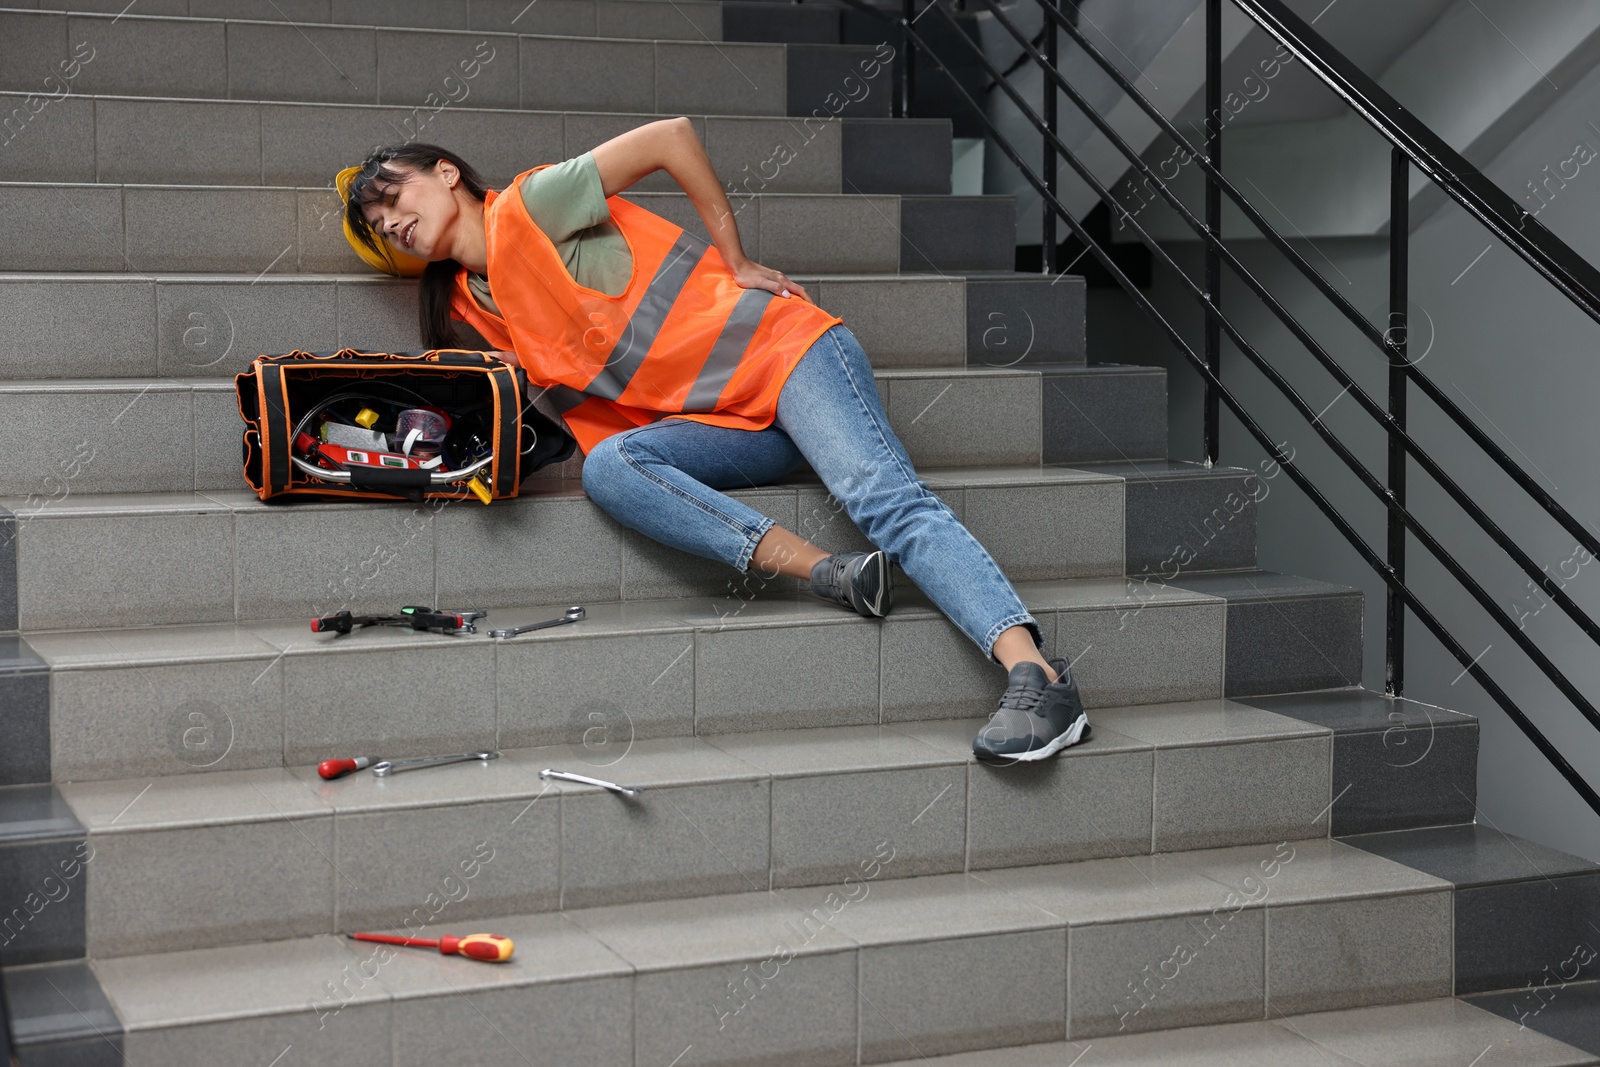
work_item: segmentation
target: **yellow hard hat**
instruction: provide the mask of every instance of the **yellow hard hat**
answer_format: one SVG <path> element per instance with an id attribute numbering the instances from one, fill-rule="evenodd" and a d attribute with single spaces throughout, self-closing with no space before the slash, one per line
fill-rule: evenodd
<path id="1" fill-rule="evenodd" d="M 421 275 L 429 261 L 397 251 L 386 241 L 381 240 L 376 251 L 366 245 L 355 235 L 347 215 L 343 217 L 343 231 L 348 243 L 363 260 L 378 271 L 395 276 L 415 277 Z M 342 200 L 348 201 L 350 184 L 361 169 L 359 165 L 346 168 L 337 174 L 335 180 L 336 188 Z"/>

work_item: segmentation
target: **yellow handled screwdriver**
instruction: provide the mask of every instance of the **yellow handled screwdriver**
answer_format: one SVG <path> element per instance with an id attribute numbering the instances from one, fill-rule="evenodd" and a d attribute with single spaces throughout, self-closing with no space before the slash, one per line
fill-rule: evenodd
<path id="1" fill-rule="evenodd" d="M 354 940 L 413 947 L 438 948 L 441 954 L 462 956 L 479 961 L 500 963 L 510 960 L 514 951 L 514 942 L 510 938 L 495 934 L 477 933 L 460 937 L 445 935 L 437 939 L 416 938 L 370 933 L 352 933 L 346 936 Z"/>

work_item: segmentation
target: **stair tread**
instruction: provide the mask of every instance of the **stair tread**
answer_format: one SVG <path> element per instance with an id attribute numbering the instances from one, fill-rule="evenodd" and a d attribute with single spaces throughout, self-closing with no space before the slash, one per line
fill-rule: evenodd
<path id="1" fill-rule="evenodd" d="M 1364 689 L 1348 689 L 1274 696 L 1241 698 L 1245 703 L 1284 715 L 1327 726 L 1337 733 L 1389 730 L 1396 727 L 1451 726 L 1476 723 L 1476 716 L 1407 698 L 1391 697 Z"/>
<path id="2" fill-rule="evenodd" d="M 1359 1067 L 1363 1064 L 1403 1064 L 1407 1067 L 1458 1067 L 1492 1048 L 1503 1061 L 1531 1067 L 1562 1067 L 1600 1063 L 1600 1057 L 1485 1012 L 1466 1001 L 1444 998 L 1410 1003 L 1286 1016 L 1276 1013 L 1271 1020 L 1176 1028 L 1149 1033 L 1113 1036 L 885 1062 L 880 1067 L 1061 1067 L 1093 1054 L 1093 1063 L 1124 1067 L 1160 1067 L 1178 1062 L 1190 1067 Z"/>
<path id="3" fill-rule="evenodd" d="M 36 653 L 55 670 L 90 669 L 106 666 L 271 658 L 281 652 L 298 655 L 389 651 L 403 647 L 481 647 L 489 639 L 467 635 L 452 636 L 384 627 L 367 628 L 346 636 L 309 633 L 305 618 L 130 627 L 91 627 L 28 631 L 23 634 Z M 708 596 L 589 602 L 584 621 L 503 640 L 507 643 L 673 632 L 795 625 L 875 625 L 805 594 L 778 594 L 745 599 L 737 612 L 717 612 L 723 598 Z M 1073 578 L 1013 583 L 1024 601 L 1035 611 L 1071 611 L 1127 605 L 1223 603 L 1225 598 L 1172 585 L 1142 583 L 1124 578 Z M 496 607 L 488 618 L 493 626 L 514 626 L 551 617 L 563 608 L 559 604 Z M 936 609 L 915 589 L 900 593 L 892 620 L 940 617 Z M 1321 582 L 1327 596 L 1352 592 L 1351 588 Z"/>
<path id="4" fill-rule="evenodd" d="M 503 749 L 498 759 L 382 778 L 363 772 L 331 782 L 321 780 L 313 766 L 211 771 L 152 779 L 147 777 L 64 783 L 58 787 L 78 820 L 92 833 L 119 833 L 459 805 L 510 800 L 595 793 L 596 787 L 539 778 L 543 768 L 570 770 L 649 789 L 975 764 L 971 743 L 986 718 L 959 719 L 629 740 L 619 755 L 608 746 L 575 744 Z M 1077 760 L 1111 754 L 1326 737 L 1330 730 L 1223 699 L 1173 704 L 1094 709 L 1092 735 L 1034 774 L 1049 775 Z M 1305 825 L 1308 835 L 1324 824 L 1319 814 Z"/>
<path id="5" fill-rule="evenodd" d="M 1470 825 L 1390 831 L 1349 837 L 1352 845 L 1429 872 L 1460 886 L 1477 887 L 1532 877 L 1556 877 L 1600 871 L 1600 864 L 1510 835 L 1489 826 Z"/>
<path id="6" fill-rule="evenodd" d="M 415 510 L 409 502 L 303 500 L 287 504 L 262 502 L 250 488 L 137 493 L 119 492 L 75 492 L 59 500 L 0 496 L 0 506 L 23 518 L 85 515 L 173 513 L 213 514 L 222 511 L 320 512 L 376 509 Z M 1092 464 L 1070 464 L 922 467 L 917 474 L 930 488 L 942 489 L 1060 485 L 1120 484 L 1130 479 Z M 1246 586 L 1241 596 L 1283 596 L 1296 592 L 1317 593 L 1330 583 L 1290 576 L 1261 577 L 1263 571 L 1219 575 L 1218 595 L 1232 592 L 1235 586 Z M 537 474 L 524 483 L 520 497 L 497 504 L 504 509 L 531 500 L 584 495 L 579 479 Z M 728 491 L 732 495 L 779 492 L 822 487 L 811 471 L 801 471 L 771 484 Z M 1201 480 L 1248 475 L 1244 469 L 1202 467 L 1175 463 L 1163 476 L 1169 480 Z M 171 385 L 182 380 L 160 379 L 170 392 L 193 388 L 216 392 L 232 392 L 231 381 L 202 379 L 190 385 Z M 0 383 L 0 392 L 48 393 L 58 391 L 39 379 L 23 383 Z M 949 374 L 945 368 L 896 375 L 905 379 L 926 376 L 987 377 L 984 368 L 971 368 L 972 374 Z M 106 385 L 119 391 L 139 392 L 119 379 L 108 379 Z M 998 377 L 1016 377 L 1017 372 L 1001 372 Z M 1210 586 L 1195 591 L 1212 592 Z"/>
<path id="7" fill-rule="evenodd" d="M 1116 857 L 1010 870 L 1002 882 L 992 872 L 880 878 L 894 868 L 892 847 L 864 859 L 854 888 L 829 885 L 466 920 L 469 926 L 518 939 L 522 951 L 505 966 L 489 967 L 421 952 L 398 952 L 362 992 L 374 1002 L 537 983 L 654 972 L 767 959 L 781 940 L 798 956 L 1021 932 L 1036 932 L 1158 917 L 1203 915 L 1236 907 L 1273 908 L 1280 884 L 1287 904 L 1448 891 L 1448 884 L 1325 838 L 1126 859 Z M 321 982 L 374 953 L 372 948 L 328 934 L 297 939 L 96 960 L 90 962 L 129 1030 L 304 1010 L 309 999 L 327 998 Z M 1232 887 L 1249 876 L 1259 880 L 1253 895 Z"/>
<path id="8" fill-rule="evenodd" d="M 18 842 L 81 836 L 83 828 L 59 794 L 49 783 L 8 785 L 0 789 L 0 844 L 10 845 Z"/>
<path id="9" fill-rule="evenodd" d="M 1565 982 L 1561 987 L 1562 996 L 1548 1000 L 1536 996 L 1530 1005 L 1530 992 L 1525 988 L 1471 997 L 1468 1003 L 1528 1029 L 1535 1030 L 1547 1036 L 1574 1045 L 1600 1057 L 1600 980 Z"/>
<path id="10" fill-rule="evenodd" d="M 198 266 L 235 272 L 295 274 L 300 270 L 368 275 L 372 270 L 351 252 L 336 228 L 340 202 L 334 189 L 316 185 L 177 185 L 154 183 L 104 183 L 0 182 L 0 200 L 8 203 L 8 244 L 3 265 L 10 271 L 65 266 L 110 273 L 119 269 L 186 271 Z M 760 192 L 740 201 L 755 211 L 748 216 L 749 244 L 764 261 L 780 262 L 797 275 L 826 271 L 898 274 L 904 265 L 921 272 L 1011 263 L 1012 236 L 994 220 L 1012 220 L 1012 196 L 984 197 L 991 220 L 977 224 L 967 219 L 978 200 L 926 197 L 910 219 L 898 193 Z M 628 198 L 703 237 L 705 227 L 685 193 L 629 191 Z M 57 211 L 61 198 L 73 201 L 67 214 Z M 912 234 L 933 257 L 917 252 Z M 313 216 L 333 225 L 308 225 Z"/>
<path id="11" fill-rule="evenodd" d="M 1032 867 L 979 871 L 975 876 L 1075 925 L 1092 925 L 1211 910 L 1214 888 L 1204 885 L 1205 894 L 1195 894 L 1195 882 L 1204 881 L 1222 885 L 1250 904 L 1270 907 L 1448 889 L 1450 883 L 1390 860 L 1371 864 L 1357 849 L 1331 838 L 1305 838 L 1274 844 L 1253 844 L 1124 858 Z"/>
<path id="12" fill-rule="evenodd" d="M 1077 465 L 1082 469 L 1117 476 L 1130 481 L 1172 477 L 1203 478 L 1235 478 L 1241 475 L 1253 475 L 1257 473 L 1249 468 L 1237 467 L 1218 463 L 1208 467 L 1193 461 L 1166 459 L 1142 459 L 1127 461 L 1107 461 L 1084 462 Z M 1099 369 L 1091 365 L 1085 369 L 1092 370 Z"/>
<path id="13" fill-rule="evenodd" d="M 74 100 L 94 101 L 98 100 L 193 104 L 214 104 L 248 106 L 260 104 L 289 107 L 346 109 L 359 108 L 398 110 L 407 106 L 396 103 L 370 103 L 355 101 L 332 101 L 235 98 L 215 96 L 181 96 L 119 92 L 72 93 Z M 898 126 L 903 123 L 928 127 L 949 126 L 949 118 L 890 118 L 841 114 L 829 120 L 853 124 L 892 123 Z M 651 113 L 626 111 L 606 112 L 583 111 L 566 108 L 517 108 L 516 114 L 538 116 L 562 115 L 595 116 L 654 117 Z M 781 122 L 787 124 L 797 121 L 801 116 L 729 114 L 710 112 L 686 112 L 685 117 Z M 451 111 L 478 111 L 499 112 L 507 109 L 452 103 Z M 0 89 L 0 97 L 12 96 L 26 98 L 28 90 Z M 771 48 L 768 42 L 728 42 L 739 44 L 755 44 Z M 638 39 L 612 38 L 606 40 L 624 40 L 636 43 Z M 627 2 L 651 2 L 651 0 L 627 0 Z M 587 41 L 594 38 L 580 37 L 574 39 Z"/>
<path id="14" fill-rule="evenodd" d="M 702 32 L 693 38 L 662 38 L 606 37 L 590 34 L 549 34 L 450 27 L 398 25 L 390 23 L 301 22 L 297 24 L 312 29 L 348 29 L 439 34 L 485 35 L 550 38 L 584 41 L 625 41 L 631 43 L 658 40 L 668 43 L 708 43 Z M 71 8 L 41 7 L 15 10 L 35 14 L 66 14 L 78 18 L 119 21 L 125 19 L 151 23 L 206 24 L 223 22 L 254 24 L 277 27 L 298 25 L 285 19 L 254 19 L 229 16 L 190 15 L 115 14 L 111 12 L 79 11 Z M 746 45 L 770 48 L 782 42 L 750 42 L 717 40 L 709 42 L 722 47 Z M 680 10 L 685 2 L 691 7 L 721 6 L 720 0 L 683 0 L 670 6 Z M 858 50 L 870 55 L 871 45 L 828 44 L 822 47 Z M 653 0 L 626 0 L 633 3 L 649 3 Z M 810 43 L 803 47 L 816 47 Z"/>
<path id="15" fill-rule="evenodd" d="M 1317 597 L 1341 592 L 1356 593 L 1355 588 L 1306 577 L 1251 570 L 1206 574 L 1184 573 L 1171 580 L 1172 584 L 1198 592 L 1224 597 L 1232 601 L 1263 600 L 1278 600 L 1300 596 Z"/>

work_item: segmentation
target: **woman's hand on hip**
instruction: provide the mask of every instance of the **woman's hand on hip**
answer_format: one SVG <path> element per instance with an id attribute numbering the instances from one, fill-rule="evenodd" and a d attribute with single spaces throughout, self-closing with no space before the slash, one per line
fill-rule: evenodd
<path id="1" fill-rule="evenodd" d="M 745 260 L 738 266 L 731 268 L 735 281 L 742 287 L 748 289 L 763 289 L 782 297 L 797 296 L 810 303 L 810 297 L 806 290 L 781 272 L 768 268 L 749 260 Z"/>

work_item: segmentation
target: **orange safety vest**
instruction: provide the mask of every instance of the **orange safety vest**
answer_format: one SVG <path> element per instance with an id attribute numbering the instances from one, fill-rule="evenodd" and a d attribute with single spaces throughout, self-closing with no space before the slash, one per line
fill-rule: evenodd
<path id="1" fill-rule="evenodd" d="M 500 350 L 515 351 L 532 384 L 548 390 L 585 454 L 610 435 L 672 415 L 712 425 L 760 430 L 774 421 L 779 393 L 793 367 L 821 335 L 842 320 L 798 297 L 782 298 L 764 290 L 741 288 L 715 248 L 658 215 L 615 195 L 607 199 L 612 218 L 630 248 L 634 273 L 622 294 L 614 297 L 581 286 L 569 275 L 553 243 L 529 216 L 517 186 L 535 167 L 501 192 L 487 191 L 485 211 L 489 284 L 501 316 L 484 310 L 468 290 L 466 269 L 459 271 L 451 300 L 452 316 L 470 324 Z"/>

